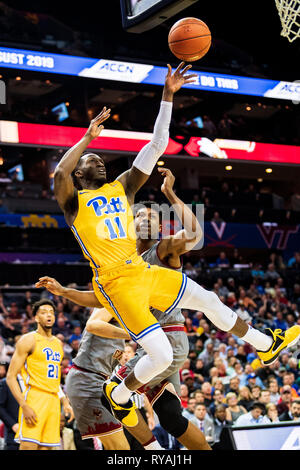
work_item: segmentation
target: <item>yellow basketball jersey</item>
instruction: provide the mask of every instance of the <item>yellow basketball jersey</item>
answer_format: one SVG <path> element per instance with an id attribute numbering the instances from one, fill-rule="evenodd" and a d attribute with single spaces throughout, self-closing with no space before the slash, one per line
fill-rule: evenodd
<path id="1" fill-rule="evenodd" d="M 136 252 L 136 237 L 134 225 L 134 217 L 123 187 L 119 181 L 116 180 L 111 183 L 104 184 L 101 188 L 94 190 L 83 189 L 78 191 L 78 213 L 71 229 L 79 244 L 86 259 L 88 259 L 92 268 L 101 268 L 115 263 L 121 260 L 126 259 Z"/>
<path id="2" fill-rule="evenodd" d="M 21 373 L 24 381 L 27 386 L 31 386 L 48 392 L 57 393 L 59 390 L 61 375 L 61 363 L 63 356 L 63 348 L 61 342 L 55 337 L 48 338 L 41 335 L 35 331 L 35 346 L 34 350 L 27 358 Z"/>

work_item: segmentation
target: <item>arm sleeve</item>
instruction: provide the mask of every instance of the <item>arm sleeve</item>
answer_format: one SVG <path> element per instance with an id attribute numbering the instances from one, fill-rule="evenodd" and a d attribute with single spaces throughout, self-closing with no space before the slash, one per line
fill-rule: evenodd
<path id="1" fill-rule="evenodd" d="M 160 106 L 160 110 L 155 123 L 154 127 L 153 136 L 150 142 L 144 146 L 138 154 L 133 163 L 133 165 L 142 172 L 148 175 L 152 173 L 154 167 L 158 159 L 164 152 L 167 147 L 169 140 L 169 129 L 172 113 L 173 102 L 162 101 Z"/>

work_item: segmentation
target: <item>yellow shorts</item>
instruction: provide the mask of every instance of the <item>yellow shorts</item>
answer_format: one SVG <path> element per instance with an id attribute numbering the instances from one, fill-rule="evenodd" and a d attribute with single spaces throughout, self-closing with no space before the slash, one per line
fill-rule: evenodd
<path id="1" fill-rule="evenodd" d="M 24 393 L 26 399 L 26 403 L 35 411 L 37 418 L 37 424 L 34 426 L 28 426 L 25 421 L 22 408 L 19 408 L 19 417 L 18 422 L 19 426 L 18 431 L 15 436 L 15 441 L 19 443 L 23 441 L 35 443 L 42 446 L 53 447 L 60 445 L 60 417 L 61 411 L 60 404 L 60 400 L 57 394 L 47 392 L 31 387 L 29 387 Z"/>
<path id="2" fill-rule="evenodd" d="M 150 306 L 167 314 L 177 306 L 184 293 L 186 284 L 186 275 L 181 272 L 147 263 L 139 256 L 135 254 L 132 257 L 107 270 L 103 269 L 98 270 L 94 269 L 93 285 L 95 293 L 101 304 L 117 319 L 120 324 L 130 335 L 134 341 L 137 341 L 147 334 L 160 327 L 160 325 L 150 311 Z"/>

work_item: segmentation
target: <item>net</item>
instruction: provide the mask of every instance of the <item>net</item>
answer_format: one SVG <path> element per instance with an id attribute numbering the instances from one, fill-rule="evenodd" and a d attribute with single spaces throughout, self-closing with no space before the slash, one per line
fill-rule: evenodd
<path id="1" fill-rule="evenodd" d="M 275 2 L 279 15 L 282 27 L 281 35 L 287 38 L 291 43 L 300 36 L 300 0 L 275 0 Z"/>

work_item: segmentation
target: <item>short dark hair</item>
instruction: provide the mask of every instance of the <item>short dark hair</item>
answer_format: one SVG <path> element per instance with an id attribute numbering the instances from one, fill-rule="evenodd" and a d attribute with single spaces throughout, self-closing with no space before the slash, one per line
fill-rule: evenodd
<path id="1" fill-rule="evenodd" d="M 74 186 L 77 190 L 81 190 L 82 188 L 75 174 L 77 170 L 81 167 L 83 157 L 91 154 L 95 155 L 99 157 L 104 161 L 103 157 L 101 157 L 97 154 L 92 153 L 94 152 L 85 151 L 80 157 L 74 170 L 72 171 L 71 175 L 73 182 Z"/>
<path id="2" fill-rule="evenodd" d="M 253 402 L 253 403 L 251 407 L 251 411 L 252 410 L 256 408 L 260 408 L 263 414 L 264 413 L 265 415 L 266 409 L 266 408 L 264 404 L 260 402 L 257 401 Z"/>
<path id="3" fill-rule="evenodd" d="M 42 299 L 36 302 L 32 305 L 32 312 L 33 316 L 35 316 L 39 309 L 42 305 L 48 305 L 52 306 L 52 307 L 55 313 L 55 305 L 51 300 L 47 299 Z"/>
<path id="4" fill-rule="evenodd" d="M 143 201 L 139 201 L 139 202 L 135 204 L 135 215 L 141 208 L 145 207 L 155 211 L 159 214 L 160 213 L 159 209 L 159 205 L 157 202 L 149 200 L 145 200 Z"/>

